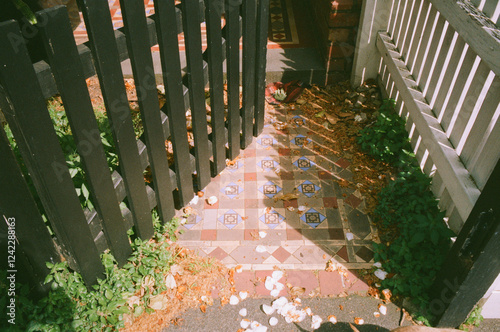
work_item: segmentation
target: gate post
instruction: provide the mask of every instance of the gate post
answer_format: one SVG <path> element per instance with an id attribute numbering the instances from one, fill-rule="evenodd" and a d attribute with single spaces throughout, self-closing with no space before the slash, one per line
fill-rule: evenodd
<path id="1" fill-rule="evenodd" d="M 500 197 L 500 164 L 499 161 L 489 178 L 481 194 L 462 229 L 455 243 L 451 249 L 431 289 L 432 300 L 429 308 L 430 312 L 439 318 L 437 327 L 457 327 L 465 320 L 472 309 L 484 295 L 500 273 L 500 207 L 498 203 L 498 197 Z"/>

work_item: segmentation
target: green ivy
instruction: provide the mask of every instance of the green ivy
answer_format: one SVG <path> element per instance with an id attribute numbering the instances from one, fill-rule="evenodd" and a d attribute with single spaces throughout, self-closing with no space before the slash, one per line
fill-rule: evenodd
<path id="1" fill-rule="evenodd" d="M 390 181 L 386 187 L 382 189 L 378 196 L 378 204 L 373 213 L 373 218 L 381 234 L 381 244 L 374 244 L 375 260 L 382 262 L 383 269 L 393 277 L 382 280 L 381 284 L 383 288 L 390 288 L 394 294 L 412 298 L 415 303 L 423 307 L 429 300 L 427 292 L 442 264 L 450 244 L 450 237 L 455 235 L 444 222 L 445 213 L 440 211 L 437 200 L 430 189 L 431 179 L 421 171 L 417 165 L 415 156 L 410 152 L 411 148 L 405 126 L 405 122 L 394 110 L 394 100 L 386 100 L 380 108 L 377 120 L 374 124 L 360 131 L 358 141 L 362 149 L 374 157 L 389 164 L 399 170 L 395 179 Z"/>

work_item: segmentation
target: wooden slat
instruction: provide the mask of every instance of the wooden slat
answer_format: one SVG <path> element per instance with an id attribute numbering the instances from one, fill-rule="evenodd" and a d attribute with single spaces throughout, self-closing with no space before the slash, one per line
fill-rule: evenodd
<path id="1" fill-rule="evenodd" d="M 264 125 L 265 107 L 265 96 L 266 74 L 266 66 L 268 26 L 269 8 L 269 0 L 260 0 L 258 4 L 257 18 L 256 25 L 258 28 L 256 36 L 257 37 L 256 44 L 256 66 L 255 73 L 256 71 L 255 94 L 255 117 L 254 136 L 258 136 L 262 133 Z"/>
<path id="2" fill-rule="evenodd" d="M 255 103 L 255 72 L 256 58 L 255 60 L 256 36 L 255 24 L 256 18 L 256 0 L 245 0 L 243 3 L 243 71 L 242 75 L 243 87 L 243 107 L 242 142 L 241 147 L 245 148 L 252 142 L 253 134 Z"/>
<path id="3" fill-rule="evenodd" d="M 422 8 L 418 22 L 415 28 L 414 36 L 413 36 L 411 45 L 409 47 L 408 55 L 404 55 L 405 62 L 410 71 L 413 72 L 414 68 L 415 61 L 423 42 L 423 35 L 426 31 L 425 27 L 427 26 L 428 22 L 428 15 L 430 12 L 430 6 L 428 1 L 423 0 Z"/>
<path id="4" fill-rule="evenodd" d="M 388 22 L 387 31 L 390 36 L 394 36 L 395 28 L 396 30 L 398 22 L 397 18 L 400 13 L 402 5 L 402 1 L 390 1 L 392 2 L 392 6 L 389 20 Z"/>
<path id="5" fill-rule="evenodd" d="M 148 33 L 144 4 L 134 0 L 120 0 L 121 7 L 130 58 L 142 121 L 148 154 L 156 196 L 159 215 L 163 222 L 169 221 L 175 216 L 175 211 L 170 180 L 170 175 L 159 105 L 153 62 L 148 40 L 144 38 Z"/>
<path id="6" fill-rule="evenodd" d="M 408 27 L 409 21 L 409 15 L 411 11 L 413 0 L 405 0 L 401 1 L 402 9 L 399 14 L 397 21 L 397 28 L 394 33 L 393 38 L 394 42 L 398 49 L 401 49 L 401 45 L 403 42 Z"/>
<path id="7" fill-rule="evenodd" d="M 418 52 L 416 53 L 413 67 L 411 70 L 412 75 L 416 78 L 420 76 L 421 69 L 423 65 L 427 60 L 425 54 L 430 46 L 434 32 L 433 28 L 436 18 L 437 12 L 435 8 L 431 7 L 423 32 L 420 45 L 418 47 Z"/>
<path id="8" fill-rule="evenodd" d="M 82 65 L 74 60 L 78 55 L 66 8 L 62 7 L 48 9 L 37 14 L 41 22 L 45 16 L 48 23 L 41 28 L 47 54 L 52 65 L 52 70 L 58 86 L 78 152 L 81 157 L 86 179 L 91 193 L 92 200 L 103 222 L 104 232 L 110 249 L 120 266 L 125 264 L 132 251 L 114 190 L 104 150 L 101 141 L 100 134 L 88 91 L 86 83 L 83 77 Z"/>
<path id="9" fill-rule="evenodd" d="M 49 115 L 26 48 L 24 44 L 17 45 L 16 50 L 10 42 L 8 37 L 22 39 L 17 22 L 10 21 L 0 24 L 0 58 L 0 79 L 11 102 L 13 109 L 4 113 L 19 147 L 25 163 L 31 176 L 49 219 L 64 249 L 70 252 L 69 259 L 75 262 L 86 284 L 91 285 L 102 275 L 103 267 L 89 230 L 66 163 Z"/>
<path id="10" fill-rule="evenodd" d="M 409 19 L 405 39 L 399 47 L 401 54 L 406 63 L 408 60 L 408 55 L 410 48 L 414 41 L 415 35 L 417 28 L 417 23 L 422 15 L 422 11 L 423 1 L 421 0 L 414 0 L 413 5 L 412 14 Z"/>
<path id="11" fill-rule="evenodd" d="M 442 172 L 442 176 L 449 190 L 454 193 L 456 203 L 461 215 L 467 217 L 479 195 L 479 191 L 470 178 L 470 174 L 462 163 L 459 157 L 446 136 L 437 120 L 434 116 L 423 95 L 419 92 L 409 88 L 416 84 L 407 70 L 401 68 L 405 68 L 403 62 L 399 60 L 400 56 L 397 52 L 391 50 L 395 46 L 390 44 L 390 37 L 384 33 L 379 33 L 377 42 L 377 46 L 388 68 L 391 73 L 397 88 L 402 97 L 419 132 L 424 138 L 424 143 L 438 169 Z"/>
<path id="12" fill-rule="evenodd" d="M 203 189 L 211 180 L 208 139 L 207 122 L 207 113 L 205 101 L 205 88 L 202 51 L 201 42 L 201 31 L 199 21 L 199 3 L 191 1 L 182 1 L 181 3 L 185 41 L 187 69 L 188 74 L 189 101 L 192 118 L 196 167 L 197 172 L 196 177 L 197 185 L 199 190 Z"/>
<path id="13" fill-rule="evenodd" d="M 55 263 L 60 261 L 60 257 L 55 247 L 52 239 L 45 224 L 17 163 L 15 156 L 10 147 L 9 142 L 1 125 L 0 128 L 0 154 L 2 158 L 0 165 L 0 189 L 0 202 L 2 203 L 0 207 L 0 223 L 5 224 L 6 220 L 12 225 L 18 244 L 23 250 L 29 258 L 34 273 L 33 277 L 39 290 L 49 289 L 48 285 L 44 285 L 44 280 L 49 271 L 44 263 L 49 262 Z M 7 271 L 14 270 L 18 268 L 14 261 L 13 265 L 7 265 Z M 0 103 L 3 110 L 6 110 L 6 103 Z M 6 243 L 7 238 L 3 238 Z"/>
<path id="14" fill-rule="evenodd" d="M 225 28 L 227 32 L 226 35 L 226 62 L 227 82 L 228 104 L 228 135 L 229 157 L 232 160 L 238 156 L 240 151 L 240 134 L 241 130 L 239 88 L 240 83 L 239 74 L 239 49 L 240 29 L 239 16 L 241 1 L 226 0 L 225 12 L 226 24 Z"/>
<path id="15" fill-rule="evenodd" d="M 194 193 L 193 188 L 191 167 L 185 167 L 190 164 L 190 160 L 189 145 L 187 139 L 187 133 L 181 69 L 177 36 L 176 9 L 172 1 L 155 1 L 155 12 L 157 15 L 156 25 L 159 45 L 164 84 L 166 93 L 166 102 L 164 106 L 165 112 L 169 118 L 170 130 L 174 153 L 175 170 L 177 177 L 177 187 L 179 191 L 179 204 L 182 206 L 186 205 L 193 197 Z"/>
<path id="16" fill-rule="evenodd" d="M 136 233 L 141 239 L 148 239 L 154 234 L 151 213 L 149 209 L 143 174 L 140 163 L 135 134 L 128 102 L 115 39 L 108 5 L 106 1 L 96 0 L 82 0 L 81 5 L 87 31 L 89 38 L 95 65 L 114 139 L 117 152 L 120 162 L 120 169 L 126 185 L 128 202 L 133 214 Z"/>
<path id="17" fill-rule="evenodd" d="M 213 168 L 213 176 L 219 173 L 226 167 L 226 142 L 224 112 L 224 96 L 223 73 L 223 50 L 221 22 L 222 11 L 224 7 L 224 0 L 208 0 L 206 3 L 207 39 L 208 65 L 209 75 L 211 119 L 212 134 Z"/>
<path id="18" fill-rule="evenodd" d="M 465 2 L 453 0 L 429 0 L 432 4 L 449 22 L 470 47 L 474 50 L 496 75 L 500 75 L 500 47 L 500 34 L 498 29 L 481 11 L 474 10 L 475 6 L 469 5 L 467 6 Z"/>

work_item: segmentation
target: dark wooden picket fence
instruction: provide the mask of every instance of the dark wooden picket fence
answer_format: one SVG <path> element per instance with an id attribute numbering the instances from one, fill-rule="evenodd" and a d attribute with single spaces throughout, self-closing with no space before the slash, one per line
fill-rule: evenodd
<path id="1" fill-rule="evenodd" d="M 7 218 L 15 218 L 19 261 L 24 260 L 36 282 L 40 285 L 47 272 L 45 262 L 67 259 L 72 267 L 80 272 L 89 286 L 104 272 L 99 255 L 108 247 L 120 265 L 125 263 L 131 252 L 127 231 L 133 225 L 139 238 L 148 239 L 153 235 L 151 211 L 156 207 L 163 222 L 169 221 L 177 210 L 194 197 L 194 188 L 203 189 L 226 165 L 226 158 L 233 159 L 262 131 L 264 119 L 264 96 L 269 0 L 184 0 L 177 7 L 172 0 L 155 1 L 155 14 L 146 18 L 143 2 L 135 0 L 120 0 L 124 27 L 114 32 L 107 0 L 82 0 L 80 2 L 90 42 L 76 46 L 65 7 L 53 8 L 37 13 L 39 30 L 43 36 L 49 62 L 31 63 L 21 33 L 22 28 L 15 21 L 0 23 L 0 106 L 11 129 L 54 234 L 50 236 L 2 127 L 0 131 L 0 213 Z M 60 93 L 96 210 L 82 209 L 46 105 L 46 99 Z M 95 72 L 98 76 L 119 160 L 120 172 L 110 173 L 85 80 Z M 136 139 L 120 63 L 128 57 L 131 61 L 144 131 L 144 142 Z M 159 44 L 166 98 L 166 104 L 160 110 L 150 47 Z M 181 67 L 177 35 L 184 31 L 187 67 L 185 76 Z M 189 147 L 185 114 L 188 109 L 192 112 L 194 148 Z M 167 137 L 173 142 L 175 165 L 169 169 L 165 147 Z M 208 132 L 205 93 L 207 83 L 210 90 L 211 116 L 211 133 Z M 206 22 L 208 48 L 202 52 L 200 22 Z M 226 117 L 224 102 L 224 58 L 226 62 L 228 99 Z M 144 182 L 143 172 L 150 165 L 154 190 Z M 241 79 L 243 103 L 240 110 L 240 58 L 243 62 Z M 120 203 L 126 199 L 128 208 L 120 208 Z M 239 45 L 240 36 L 243 40 L 242 57 Z M 221 26 L 222 14 L 226 24 Z"/>

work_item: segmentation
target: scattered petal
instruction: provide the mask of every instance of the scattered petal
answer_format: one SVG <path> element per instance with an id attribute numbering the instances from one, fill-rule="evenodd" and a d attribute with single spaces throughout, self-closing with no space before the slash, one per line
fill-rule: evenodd
<path id="1" fill-rule="evenodd" d="M 280 283 L 281 282 L 276 282 L 275 285 L 276 289 L 280 291 L 284 289 L 285 288 L 284 284 Z"/>
<path id="2" fill-rule="evenodd" d="M 378 308 L 380 312 L 382 315 L 386 315 L 387 313 L 387 307 L 383 304 L 379 304 Z"/>
<path id="3" fill-rule="evenodd" d="M 287 210 L 292 211 L 296 210 L 295 209 L 293 206 L 289 206 L 288 205 Z"/>
<path id="4" fill-rule="evenodd" d="M 235 267 L 235 269 L 236 273 L 240 273 L 244 270 L 243 269 L 242 265 L 239 265 Z"/>
<path id="5" fill-rule="evenodd" d="M 285 305 L 288 303 L 288 299 L 285 297 L 283 296 L 277 299 L 272 302 L 272 307 L 275 309 L 280 309 Z"/>
<path id="6" fill-rule="evenodd" d="M 263 231 L 260 231 L 259 233 L 259 237 L 262 239 L 266 237 L 267 236 L 267 232 Z"/>
<path id="7" fill-rule="evenodd" d="M 278 281 L 282 278 L 284 273 L 281 271 L 273 271 L 272 274 L 272 278 L 277 281 Z"/>
<path id="8" fill-rule="evenodd" d="M 272 291 L 273 290 L 276 283 L 276 282 L 272 277 L 268 276 L 265 281 L 265 288 L 270 291 Z"/>
<path id="9" fill-rule="evenodd" d="M 306 211 L 307 207 L 305 206 L 299 206 L 298 209 L 298 211 L 302 213 L 302 212 Z"/>
<path id="10" fill-rule="evenodd" d="M 150 302 L 148 306 L 153 309 L 156 310 L 161 310 L 167 306 L 169 301 L 168 300 L 164 294 L 160 294 L 155 296 L 150 297 Z"/>
<path id="11" fill-rule="evenodd" d="M 392 294 L 391 290 L 387 289 L 383 289 L 385 290 L 382 290 L 382 294 L 384 298 L 387 302 L 391 302 L 390 301 Z"/>
<path id="12" fill-rule="evenodd" d="M 207 202 L 209 205 L 213 205 L 217 203 L 218 201 L 217 197 L 216 196 L 212 196 L 207 199 Z"/>
<path id="13" fill-rule="evenodd" d="M 327 316 L 329 317 L 327 318 L 330 323 L 335 324 L 337 323 L 337 320 L 336 316 L 333 315 L 329 315 L 331 316 Z"/>
<path id="14" fill-rule="evenodd" d="M 380 312 L 375 312 L 373 313 L 376 318 L 380 317 Z"/>
<path id="15" fill-rule="evenodd" d="M 263 303 L 262 308 L 263 312 L 267 314 L 268 315 L 272 315 L 270 314 L 274 313 L 275 310 L 276 309 L 271 306 L 264 304 Z"/>
<path id="16" fill-rule="evenodd" d="M 314 315 L 313 314 L 312 311 L 310 307 L 306 307 L 305 310 L 306 314 L 310 316 Z"/>
<path id="17" fill-rule="evenodd" d="M 157 85 L 157 89 L 160 93 L 164 95 L 165 93 L 165 89 L 164 85 Z"/>
<path id="18" fill-rule="evenodd" d="M 353 240 L 354 238 L 354 237 L 353 233 L 347 232 L 345 235 L 346 239 L 349 241 Z"/>
<path id="19" fill-rule="evenodd" d="M 375 276 L 381 280 L 384 280 L 386 277 L 388 273 L 380 269 L 377 269 L 374 273 Z"/>
<path id="20" fill-rule="evenodd" d="M 317 315 L 313 315 L 312 318 L 311 328 L 314 329 L 318 329 L 321 325 L 322 319 L 321 317 Z"/>
<path id="21" fill-rule="evenodd" d="M 178 275 L 183 275 L 184 271 L 184 270 L 180 265 L 176 264 L 175 264 L 170 267 L 170 273 L 173 275 L 180 274 Z"/>
<path id="22" fill-rule="evenodd" d="M 278 324 L 278 319 L 275 317 L 271 317 L 269 320 L 269 322 L 270 326 L 274 326 Z"/>
<path id="23" fill-rule="evenodd" d="M 172 274 L 168 274 L 165 280 L 165 286 L 168 288 L 173 289 L 177 287 L 175 279 L 173 275 Z"/>
<path id="24" fill-rule="evenodd" d="M 198 197 L 203 197 L 204 196 L 204 192 L 202 191 L 198 191 L 197 194 Z"/>
<path id="25" fill-rule="evenodd" d="M 233 295 L 231 295 L 229 303 L 232 305 L 236 305 L 240 302 L 237 296 Z"/>
<path id="26" fill-rule="evenodd" d="M 243 317 L 247 316 L 247 310 L 246 308 L 242 308 L 239 312 L 239 315 Z"/>
<path id="27" fill-rule="evenodd" d="M 250 320 L 246 319 L 244 319 L 240 322 L 240 326 L 245 329 L 249 327 L 251 323 Z"/>
<path id="28" fill-rule="evenodd" d="M 275 289 L 271 291 L 270 294 L 272 297 L 278 297 L 281 291 L 277 289 Z"/>
<path id="29" fill-rule="evenodd" d="M 248 296 L 248 292 L 246 291 L 240 291 L 239 294 L 240 299 L 243 300 L 247 298 Z"/>
<path id="30" fill-rule="evenodd" d="M 258 245 L 255 250 L 260 253 L 263 253 L 267 251 L 265 247 L 262 245 Z"/>
<path id="31" fill-rule="evenodd" d="M 356 317 L 354 319 L 354 323 L 358 325 L 362 325 L 364 324 L 364 320 L 362 318 Z"/>
<path id="32" fill-rule="evenodd" d="M 382 267 L 382 263 L 381 262 L 377 262 L 373 264 L 374 267 L 381 268 Z"/>
<path id="33" fill-rule="evenodd" d="M 195 195 L 191 201 L 190 200 L 189 205 L 194 205 L 198 204 L 199 200 L 199 196 Z"/>
<path id="34" fill-rule="evenodd" d="M 295 298 L 293 301 L 294 305 L 298 306 L 301 305 L 302 302 L 300 298 L 296 297 L 298 298 Z"/>

